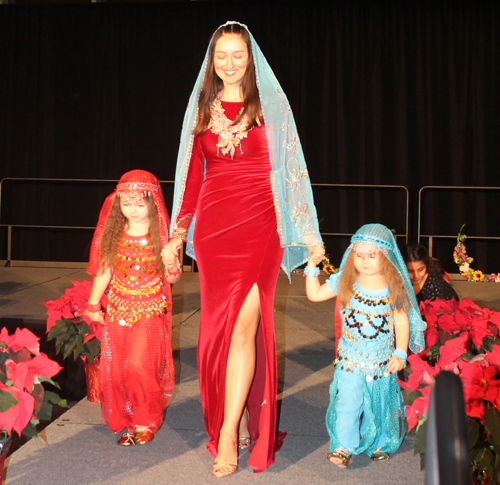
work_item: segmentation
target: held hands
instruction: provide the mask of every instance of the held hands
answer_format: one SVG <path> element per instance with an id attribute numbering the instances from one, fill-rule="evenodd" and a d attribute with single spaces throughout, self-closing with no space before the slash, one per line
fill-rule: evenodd
<path id="1" fill-rule="evenodd" d="M 311 253 L 310 257 L 309 257 L 307 266 L 310 268 L 315 268 L 322 261 L 325 254 L 325 249 L 321 246 L 309 246 L 309 249 Z"/>
<path id="2" fill-rule="evenodd" d="M 161 252 L 162 260 L 165 266 L 167 274 L 167 278 L 170 283 L 176 283 L 179 279 L 182 273 L 182 265 L 180 264 L 179 253 L 180 249 L 182 246 L 182 240 L 180 239 L 172 238 L 163 248 Z"/>
<path id="3" fill-rule="evenodd" d="M 103 325 L 104 325 L 104 317 L 102 311 L 97 311 L 93 312 L 86 310 L 85 313 L 93 322 L 97 322 Z"/>

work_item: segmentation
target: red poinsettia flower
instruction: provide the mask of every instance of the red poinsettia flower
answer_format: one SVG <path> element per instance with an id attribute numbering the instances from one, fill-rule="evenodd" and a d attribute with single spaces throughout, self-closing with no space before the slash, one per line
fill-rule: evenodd
<path id="1" fill-rule="evenodd" d="M 440 355 L 435 367 L 439 370 L 447 370 L 459 374 L 457 360 L 466 353 L 469 341 L 468 333 L 464 332 L 455 338 L 447 340 L 445 344 L 440 349 Z"/>
<path id="2" fill-rule="evenodd" d="M 85 337 L 83 341 L 84 344 L 88 341 L 95 337 L 99 340 L 102 341 L 104 329 L 104 326 L 99 322 L 95 322 L 86 316 L 85 315 L 84 319 L 89 326 L 91 331 Z"/>
<path id="3" fill-rule="evenodd" d="M 478 417 L 482 422 L 484 411 L 484 404 L 483 400 L 489 401 L 498 408 L 500 407 L 500 380 L 494 378 L 498 371 L 497 366 L 490 366 L 484 367 L 483 363 L 477 360 L 473 362 L 460 361 L 460 376 L 463 386 L 464 398 L 466 402 L 466 411 L 469 416 L 474 417 Z"/>
<path id="4" fill-rule="evenodd" d="M 427 315 L 437 315 L 447 313 L 453 313 L 455 305 L 453 300 L 443 300 L 439 299 L 434 301 L 428 300 L 421 302 L 420 307 L 421 313 Z"/>
<path id="5" fill-rule="evenodd" d="M 417 355 L 410 355 L 407 359 L 411 366 L 411 371 L 413 372 L 409 376 L 407 384 L 401 381 L 397 380 L 403 388 L 409 388 L 414 391 L 422 384 L 431 384 L 433 376 L 437 373 L 439 369 L 431 366 L 425 361 Z"/>
<path id="6" fill-rule="evenodd" d="M 424 331 L 424 334 L 426 346 L 424 350 L 416 355 L 422 356 L 420 357 L 426 356 L 432 346 L 433 347 L 437 343 L 439 335 L 438 330 L 438 316 L 431 314 L 426 316 L 427 327 Z"/>
<path id="7" fill-rule="evenodd" d="M 87 323 L 90 321 L 84 315 L 86 307 L 92 286 L 92 282 L 87 279 L 82 281 L 72 281 L 74 286 L 65 290 L 65 294 L 56 300 L 45 302 L 42 303 L 48 308 L 47 313 L 48 317 L 47 322 L 47 333 L 52 327 L 56 321 L 62 318 L 69 319 L 80 317 L 84 318 Z M 105 294 L 101 299 L 100 303 L 102 307 L 107 307 L 107 295 Z M 94 336 L 97 336 L 99 333 L 95 331 Z"/>
<path id="8" fill-rule="evenodd" d="M 7 386 L 0 381 L 0 389 L 10 393 L 17 399 L 18 403 L 5 412 L 0 412 L 0 422 L 2 427 L 5 428 L 6 432 L 10 435 L 13 429 L 20 435 L 33 416 L 33 413 L 35 401 L 34 396 L 15 387 Z"/>
<path id="9" fill-rule="evenodd" d="M 21 390 L 27 389 L 25 390 L 31 391 L 33 387 L 36 375 L 50 378 L 56 375 L 62 368 L 61 366 L 47 357 L 43 352 L 35 356 L 30 360 L 16 363 L 12 360 L 6 362 L 5 365 L 7 368 L 7 378 L 13 382 L 13 386 Z"/>
<path id="10" fill-rule="evenodd" d="M 500 368 L 500 345 L 493 345 L 492 347 L 492 351 L 485 354 L 485 358 L 488 363 L 492 365 L 494 365 Z"/>
<path id="11" fill-rule="evenodd" d="M 426 413 L 428 409 L 430 391 L 431 387 L 429 384 L 429 386 L 425 386 L 419 389 L 420 392 L 422 392 L 423 396 L 416 399 L 411 405 L 407 406 L 405 411 L 406 417 L 408 424 L 408 430 L 413 429 L 418 423 L 418 418 Z"/>
<path id="12" fill-rule="evenodd" d="M 18 327 L 13 335 L 9 335 L 7 330 L 4 326 L 0 333 L 0 341 L 5 343 L 8 348 L 14 352 L 18 352 L 22 349 L 26 348 L 34 354 L 39 354 L 39 338 L 35 336 L 32 332 L 25 328 L 20 330 Z"/>

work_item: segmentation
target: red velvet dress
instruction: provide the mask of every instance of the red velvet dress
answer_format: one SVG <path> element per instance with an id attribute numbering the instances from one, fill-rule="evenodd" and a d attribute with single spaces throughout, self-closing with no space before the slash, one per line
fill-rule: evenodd
<path id="1" fill-rule="evenodd" d="M 117 433 L 125 429 L 134 430 L 134 426 L 147 426 L 155 433 L 162 424 L 163 414 L 171 397 L 175 379 L 167 312 L 171 311 L 162 288 L 162 276 L 156 271 L 154 249 L 147 236 L 131 236 L 125 233 L 118 247 L 118 258 L 109 288 L 107 312 L 105 319 L 104 337 L 101 343 L 101 408 L 103 420 L 113 432 Z"/>
<path id="2" fill-rule="evenodd" d="M 220 429 L 223 422 L 226 370 L 233 328 L 241 308 L 253 285 L 257 284 L 259 290 L 261 318 L 256 337 L 257 358 L 255 375 L 247 402 L 250 418 L 249 427 L 251 438 L 255 440 L 248 463 L 258 471 L 263 471 L 274 462 L 274 453 L 281 446 L 284 433 L 277 435 L 276 424 L 277 367 L 273 315 L 274 293 L 283 253 L 279 238 L 270 180 L 271 168 L 264 126 L 255 126 L 241 142 L 242 154 L 238 146 L 233 157 L 217 152 L 218 135 L 209 130 L 202 135 L 195 137 L 183 202 L 177 221 L 185 217 L 192 217 L 196 208 L 196 220 L 193 243 L 199 269 L 201 294 L 201 317 L 198 350 L 199 379 L 205 424 L 209 437 L 207 448 L 212 455 L 216 456 Z M 234 120 L 244 103 L 222 102 L 227 118 Z M 206 159 L 206 173 L 203 181 L 204 159 Z"/>

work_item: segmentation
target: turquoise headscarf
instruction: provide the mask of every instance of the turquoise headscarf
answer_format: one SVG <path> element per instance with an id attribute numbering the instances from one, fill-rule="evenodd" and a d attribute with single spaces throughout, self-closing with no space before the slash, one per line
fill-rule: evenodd
<path id="1" fill-rule="evenodd" d="M 273 193 L 277 224 L 277 229 L 284 252 L 281 267 L 289 277 L 292 270 L 305 262 L 309 256 L 308 244 L 321 243 L 317 215 L 314 204 L 312 190 L 304 157 L 290 105 L 278 81 L 255 40 L 245 25 L 230 21 L 223 25 L 239 24 L 249 32 L 255 66 L 256 79 L 265 126 L 271 163 L 270 180 Z M 176 171 L 171 233 L 175 232 L 175 225 L 182 205 L 193 144 L 194 136 L 193 131 L 198 119 L 198 101 L 208 62 L 209 46 L 200 72 L 189 100 L 183 124 Z M 187 237 L 187 255 L 195 257 L 192 241 L 196 214 L 190 224 Z"/>
<path id="2" fill-rule="evenodd" d="M 344 254 L 340 267 L 339 272 L 342 272 L 347 258 L 357 243 L 367 243 L 375 245 L 378 249 L 382 251 L 388 259 L 394 266 L 403 280 L 410 302 L 411 307 L 408 313 L 410 328 L 410 334 L 409 347 L 414 353 L 418 353 L 425 349 L 425 341 L 423 332 L 426 328 L 426 323 L 422 320 L 419 307 L 405 263 L 391 231 L 385 226 L 381 224 L 366 224 L 356 231 L 351 240 L 351 244 Z"/>

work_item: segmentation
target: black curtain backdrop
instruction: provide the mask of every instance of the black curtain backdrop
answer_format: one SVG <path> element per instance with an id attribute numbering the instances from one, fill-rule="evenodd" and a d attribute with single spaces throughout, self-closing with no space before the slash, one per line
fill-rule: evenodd
<path id="1" fill-rule="evenodd" d="M 500 1 L 339 1 L 320 2 L 203 2 L 67 5 L 0 5 L 0 178 L 15 177 L 90 179 L 115 179 L 134 167 L 149 170 L 162 180 L 174 179 L 177 150 L 184 111 L 212 32 L 224 21 L 234 19 L 247 24 L 267 57 L 291 103 L 313 183 L 405 185 L 410 191 L 410 237 L 416 237 L 419 188 L 432 185 L 500 186 L 500 142 L 498 137 L 500 104 Z M 114 185 L 2 182 L 1 223 L 95 226 L 101 204 Z M 315 190 L 322 231 L 352 233 L 364 222 L 382 222 L 400 233 L 404 232 L 405 200 L 398 191 L 334 190 L 324 188 Z M 464 222 L 468 236 L 500 236 L 498 209 L 500 192 L 429 191 L 423 205 L 423 233 L 456 234 Z M 14 230 L 13 259 L 86 261 L 92 230 Z M 471 243 L 467 246 L 476 266 L 488 272 L 500 272 L 500 241 Z M 437 254 L 449 270 L 456 271 L 452 261 L 453 239 L 436 243 Z M 339 264 L 348 237 L 326 239 L 333 263 Z M 0 260 L 6 256 L 6 229 L 0 230 Z M 168 207 L 172 197 L 172 185 L 163 184 Z"/>

